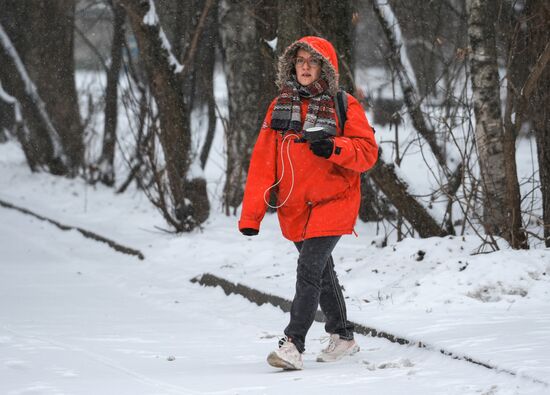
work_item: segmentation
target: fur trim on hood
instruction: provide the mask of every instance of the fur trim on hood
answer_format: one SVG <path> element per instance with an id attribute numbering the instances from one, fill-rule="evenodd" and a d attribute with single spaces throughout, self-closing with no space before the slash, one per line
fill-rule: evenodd
<path id="1" fill-rule="evenodd" d="M 321 78 L 325 79 L 329 85 L 328 92 L 331 96 L 335 96 L 339 88 L 338 81 L 338 65 L 336 51 L 330 42 L 319 37 L 311 36 L 306 36 L 288 46 L 283 54 L 279 59 L 278 64 L 278 73 L 276 83 L 277 87 L 281 89 L 295 71 L 294 60 L 299 49 L 303 49 L 311 53 L 313 57 L 321 59 L 322 63 L 321 70 Z"/>

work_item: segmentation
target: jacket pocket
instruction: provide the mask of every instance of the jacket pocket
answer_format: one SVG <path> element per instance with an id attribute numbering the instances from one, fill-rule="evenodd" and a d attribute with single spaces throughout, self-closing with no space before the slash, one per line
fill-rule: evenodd
<path id="1" fill-rule="evenodd" d="M 351 188 L 351 184 L 345 172 L 339 169 L 338 166 L 329 162 L 330 166 L 325 169 L 321 169 L 309 179 L 306 191 L 306 200 L 317 204 L 324 203 L 328 201 L 338 199 L 348 195 Z"/>

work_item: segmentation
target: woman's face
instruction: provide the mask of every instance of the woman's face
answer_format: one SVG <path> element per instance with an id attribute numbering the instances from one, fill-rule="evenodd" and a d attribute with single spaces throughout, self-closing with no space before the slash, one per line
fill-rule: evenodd
<path id="1" fill-rule="evenodd" d="M 298 82 L 303 86 L 306 86 L 319 79 L 321 72 L 321 64 L 320 60 L 313 58 L 311 53 L 303 49 L 299 49 L 296 56 L 295 63 L 295 69 Z"/>

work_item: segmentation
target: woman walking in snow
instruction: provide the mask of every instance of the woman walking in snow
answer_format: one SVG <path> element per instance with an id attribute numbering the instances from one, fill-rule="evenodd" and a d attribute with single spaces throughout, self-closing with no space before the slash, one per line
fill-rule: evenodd
<path id="1" fill-rule="evenodd" d="M 331 43 L 319 37 L 307 36 L 291 44 L 280 58 L 277 84 L 281 92 L 270 105 L 252 153 L 238 229 L 246 236 L 257 235 L 268 204 L 271 190 L 277 187 L 277 212 L 283 236 L 294 242 L 299 252 L 295 295 L 292 304 L 289 323 L 284 331 L 285 337 L 279 341 L 279 348 L 268 355 L 268 364 L 285 369 L 303 369 L 302 353 L 305 349 L 305 339 L 319 305 L 327 319 L 325 329 L 330 335 L 330 343 L 316 359 L 323 362 L 335 361 L 360 350 L 353 338 L 353 326 L 348 322 L 345 303 L 336 274 L 331 253 L 342 235 L 352 233 L 360 206 L 360 173 L 370 169 L 376 161 L 378 150 L 373 131 L 360 104 L 352 96 L 345 93 L 348 105 L 344 127 L 340 126 L 337 115 L 338 67 L 336 52 Z M 323 138 L 309 138 L 311 130 L 318 132 L 322 129 Z"/>

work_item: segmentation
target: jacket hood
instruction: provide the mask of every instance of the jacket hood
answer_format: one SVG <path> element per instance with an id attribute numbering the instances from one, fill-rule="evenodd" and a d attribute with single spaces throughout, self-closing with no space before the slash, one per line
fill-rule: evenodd
<path id="1" fill-rule="evenodd" d="M 278 66 L 278 72 L 276 84 L 280 90 L 293 73 L 295 74 L 294 60 L 299 49 L 303 49 L 311 53 L 313 56 L 322 60 L 321 73 L 321 77 L 327 81 L 329 86 L 328 90 L 330 95 L 333 96 L 338 92 L 338 64 L 336 51 L 330 42 L 322 38 L 314 36 L 306 36 L 288 46 L 283 54 L 279 59 Z"/>

